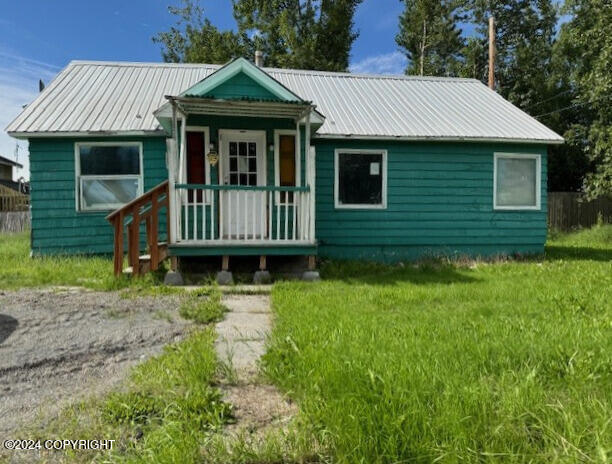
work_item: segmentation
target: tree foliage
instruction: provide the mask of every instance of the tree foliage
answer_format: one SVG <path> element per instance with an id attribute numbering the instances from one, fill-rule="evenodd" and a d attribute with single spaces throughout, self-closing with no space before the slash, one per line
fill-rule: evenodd
<path id="1" fill-rule="evenodd" d="M 224 63 L 234 58 L 247 54 L 250 50 L 250 43 L 246 38 L 231 31 L 220 31 L 205 16 L 202 8 L 196 0 L 182 0 L 181 6 L 169 6 L 169 12 L 177 18 L 176 24 L 167 31 L 159 33 L 153 37 L 153 41 L 162 45 L 162 56 L 165 62 L 199 62 L 217 64 Z"/>
<path id="2" fill-rule="evenodd" d="M 162 54 L 165 61 L 223 63 L 238 56 L 253 56 L 255 49 L 263 51 L 266 64 L 270 66 L 339 71 L 348 70 L 351 46 L 358 35 L 354 28 L 354 13 L 361 0 L 233 0 L 233 9 L 238 31 L 220 31 L 205 17 L 199 2 L 195 0 L 182 0 L 182 6 L 169 8 L 170 12 L 177 17 L 177 23 L 167 31 L 155 35 L 154 41 L 162 45 Z"/>
<path id="3" fill-rule="evenodd" d="M 612 196 L 612 36 L 609 31 L 612 20 L 612 3 L 608 0 L 569 0 L 566 6 L 567 12 L 573 18 L 562 26 L 559 38 L 558 52 L 565 65 L 565 71 L 572 89 L 572 99 L 558 111 L 567 114 L 569 126 L 565 134 L 567 142 L 585 154 L 590 163 L 591 171 L 586 175 L 584 187 L 588 197 L 593 198 L 605 195 Z"/>
<path id="4" fill-rule="evenodd" d="M 460 3 L 456 0 L 443 0 L 439 1 L 423 0 L 404 0 L 404 10 L 399 19 L 399 31 L 396 37 L 396 42 L 406 55 L 409 63 L 406 74 L 431 75 L 451 75 L 456 73 L 459 60 L 458 56 L 464 46 L 464 40 L 458 27 Z"/>

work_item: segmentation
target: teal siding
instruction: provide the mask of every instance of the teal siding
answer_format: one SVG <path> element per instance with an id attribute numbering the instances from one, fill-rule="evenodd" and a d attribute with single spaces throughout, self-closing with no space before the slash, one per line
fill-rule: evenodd
<path id="1" fill-rule="evenodd" d="M 246 97 L 254 99 L 275 100 L 280 100 L 279 98 L 256 82 L 250 77 L 243 73 L 240 73 L 221 84 L 205 95 L 207 98 L 226 99 L 233 99 Z"/>
<path id="2" fill-rule="evenodd" d="M 456 255 L 484 256 L 519 253 L 538 253 L 543 251 L 547 230 L 546 177 L 546 147 L 529 145 L 450 143 L 371 142 L 346 142 L 315 140 L 317 152 L 316 219 L 316 230 L 320 256 L 347 259 L 366 259 L 391 262 L 438 255 Z M 384 149 L 388 151 L 387 166 L 387 208 L 383 210 L 343 210 L 334 208 L 334 152 L 336 148 Z M 542 155 L 541 211 L 497 211 L 493 209 L 493 157 L 496 151 L 516 153 L 536 153 Z"/>
<path id="3" fill-rule="evenodd" d="M 546 147 L 530 145 L 523 146 L 498 144 L 380 142 L 357 142 L 314 139 L 317 150 L 317 221 L 316 228 L 319 255 L 333 258 L 377 260 L 390 262 L 432 255 L 487 255 L 542 252 L 546 237 Z M 85 253 L 111 253 L 113 240 L 112 229 L 104 218 L 107 213 L 88 213 L 75 211 L 74 139 L 49 139 L 30 139 L 30 155 L 32 190 L 32 244 L 34 254 Z M 388 187 L 387 210 L 335 210 L 334 205 L 334 152 L 336 148 L 386 149 L 388 153 L 387 180 Z M 497 151 L 542 154 L 542 203 L 540 211 L 493 211 L 493 155 Z M 218 129 L 266 130 L 268 147 L 274 140 L 274 129 L 294 129 L 293 121 L 262 118 L 193 117 L 188 124 L 210 126 L 211 141 L 218 144 Z M 145 191 L 167 179 L 165 163 L 165 139 L 161 137 L 149 138 L 124 138 L 115 140 L 143 142 Z M 267 185 L 274 184 L 274 156 L 266 147 L 267 163 Z M 213 183 L 217 183 L 217 169 L 213 168 L 211 175 Z M 111 140 L 96 138 L 81 141 Z M 302 157 L 302 180 L 305 163 Z"/>
<path id="4" fill-rule="evenodd" d="M 30 139 L 29 143 L 30 155 L 32 217 L 32 249 L 34 255 L 92 253 L 113 253 L 113 232 L 109 223 L 104 219 L 108 212 L 77 212 L 75 200 L 75 160 L 74 143 L 92 141 L 138 141 L 143 143 L 144 191 L 148 190 L 168 178 L 165 163 L 165 139 L 161 137 L 149 138 L 112 138 L 70 139 L 66 138 Z M 162 233 L 165 233 L 165 213 L 161 221 Z"/>

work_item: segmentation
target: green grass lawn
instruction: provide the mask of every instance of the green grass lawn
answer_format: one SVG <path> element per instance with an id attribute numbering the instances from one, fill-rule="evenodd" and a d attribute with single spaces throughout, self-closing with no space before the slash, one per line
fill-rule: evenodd
<path id="1" fill-rule="evenodd" d="M 322 283 L 280 282 L 275 285 L 272 296 L 276 319 L 263 367 L 268 378 L 299 403 L 300 413 L 287 435 L 270 436 L 261 448 L 254 448 L 246 441 L 228 442 L 223 427 L 231 413 L 214 386 L 222 370 L 213 351 L 214 332 L 207 327 L 136 368 L 127 386 L 121 391 L 71 407 L 42 431 L 44 438 L 116 438 L 119 446 L 111 453 L 67 455 L 68 460 L 107 462 L 209 462 L 264 463 L 291 462 L 402 463 L 565 462 L 604 463 L 612 460 L 612 226 L 603 226 L 572 234 L 552 235 L 545 256 L 519 261 L 449 263 L 434 261 L 400 267 L 354 263 L 325 263 Z M 156 286 L 159 275 L 135 280 L 113 278 L 110 258 L 64 257 L 30 259 L 27 235 L 0 236 L 0 288 L 51 285 L 80 285 L 103 290 L 131 287 L 128 292 L 170 291 Z M 180 313 L 197 322 L 206 323 L 220 319 L 224 310 L 215 289 L 186 298 Z"/>
<path id="2" fill-rule="evenodd" d="M 99 290 L 114 290 L 127 287 L 149 287 L 160 284 L 163 280 L 162 272 L 150 273 L 139 279 L 119 278 L 114 278 L 112 260 L 111 256 L 50 256 L 30 258 L 30 241 L 29 232 L 14 234 L 0 234 L 0 257 L 2 264 L 0 268 L 0 289 L 14 289 L 26 287 L 51 286 L 81 286 Z"/>
<path id="3" fill-rule="evenodd" d="M 401 268 L 371 265 L 333 263 L 323 267 L 324 282 L 313 284 L 289 282 L 276 285 L 273 291 L 275 326 L 264 363 L 267 376 L 300 404 L 302 431 L 328 450 L 322 458 L 341 463 L 354 463 L 609 462 L 612 458 L 612 225 L 572 234 L 552 236 L 544 259 L 456 265 L 435 262 Z"/>

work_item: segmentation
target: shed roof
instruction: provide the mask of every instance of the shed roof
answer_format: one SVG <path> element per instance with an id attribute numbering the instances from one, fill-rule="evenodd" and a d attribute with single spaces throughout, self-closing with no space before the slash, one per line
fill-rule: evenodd
<path id="1" fill-rule="evenodd" d="M 0 165 L 10 166 L 12 167 L 23 168 L 23 165 L 19 163 L 18 162 L 2 156 L 0 156 Z"/>
<path id="2" fill-rule="evenodd" d="M 564 139 L 475 79 L 368 75 L 268 68 L 262 69 L 301 98 L 313 102 L 326 119 L 317 132 L 318 137 L 344 137 L 420 140 L 462 140 L 561 143 Z M 7 128 L 9 134 L 20 137 L 64 135 L 139 134 L 161 133 L 162 128 L 153 113 L 163 104 L 165 95 L 179 95 L 218 69 L 219 65 L 72 61 L 56 78 Z"/>

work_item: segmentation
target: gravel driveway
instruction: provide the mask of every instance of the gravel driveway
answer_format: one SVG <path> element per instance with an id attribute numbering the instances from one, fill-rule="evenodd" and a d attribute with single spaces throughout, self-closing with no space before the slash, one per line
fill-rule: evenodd
<path id="1" fill-rule="evenodd" d="M 118 293 L 95 292 L 77 289 L 57 290 L 37 290 L 0 291 L 0 436 L 6 437 L 24 421 L 36 420 L 39 413 L 52 413 L 68 401 L 87 395 L 106 391 L 125 378 L 128 368 L 147 357 L 159 353 L 164 345 L 182 338 L 188 331 L 190 324 L 178 316 L 179 296 L 124 298 Z"/>

